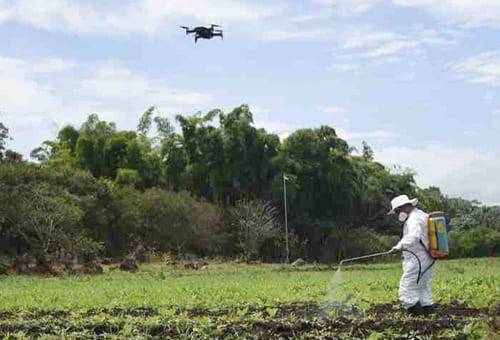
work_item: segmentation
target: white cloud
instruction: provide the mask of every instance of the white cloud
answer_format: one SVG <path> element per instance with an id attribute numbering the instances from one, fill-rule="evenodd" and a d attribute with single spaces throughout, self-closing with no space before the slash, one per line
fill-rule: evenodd
<path id="1" fill-rule="evenodd" d="M 405 36 L 393 32 L 375 31 L 368 29 L 359 29 L 361 30 L 351 31 L 346 34 L 342 36 L 342 39 L 339 43 L 339 47 L 342 49 L 355 49 L 360 48 L 373 47 L 378 45 L 382 43 L 389 43 L 401 39 Z"/>
<path id="2" fill-rule="evenodd" d="M 471 25 L 483 25 L 500 26 L 500 1 L 496 0 L 391 0 L 394 4 L 408 7 L 421 8 L 433 15 L 439 17 L 453 20 Z"/>
<path id="3" fill-rule="evenodd" d="M 320 20 L 325 19 L 331 16 L 332 15 L 328 12 L 320 12 L 316 13 L 301 15 L 294 16 L 290 18 L 290 22 L 295 23 L 303 23 Z"/>
<path id="4" fill-rule="evenodd" d="M 370 10 L 379 4 L 388 3 L 402 7 L 408 7 L 421 9 L 436 17 L 463 23 L 473 26 L 477 26 L 486 25 L 496 27 L 500 27 L 500 1 L 496 0 L 312 0 L 313 2 L 333 7 L 336 14 L 340 16 L 356 16 L 364 13 Z"/>
<path id="5" fill-rule="evenodd" d="M 496 177 L 500 170 L 500 150 L 493 150 L 480 152 L 471 148 L 462 147 L 462 148 L 443 145 L 432 145 L 422 148 L 396 147 L 384 148 L 375 152 L 376 159 L 386 165 L 398 165 L 411 168 L 417 172 L 417 183 L 424 187 L 434 185 L 440 187 L 445 193 L 455 196 L 460 196 L 470 199 L 476 199 L 488 204 L 500 204 L 500 182 Z"/>
<path id="6" fill-rule="evenodd" d="M 395 80 L 399 81 L 404 82 L 412 81 L 416 76 L 416 73 L 414 72 L 406 72 L 408 73 L 399 74 L 395 76 Z"/>
<path id="7" fill-rule="evenodd" d="M 3 9 L 0 7 L 0 25 L 1 24 L 6 21 L 11 17 L 11 11 L 8 9 Z M 3 5 L 0 2 L 0 6 Z"/>
<path id="8" fill-rule="evenodd" d="M 329 67 L 328 66 L 328 70 L 333 71 L 348 72 L 359 73 L 360 67 L 359 65 L 353 64 L 341 63 L 339 64 L 335 64 Z"/>
<path id="9" fill-rule="evenodd" d="M 401 56 L 424 56 L 426 48 L 430 46 L 443 46 L 457 43 L 454 38 L 443 32 L 429 29 L 414 29 L 404 34 L 400 33 L 385 31 L 376 31 L 366 28 L 358 28 L 343 33 L 337 34 L 336 39 L 337 50 L 335 52 L 337 60 L 357 60 L 366 65 L 366 59 L 382 63 L 397 61 Z"/>
<path id="10" fill-rule="evenodd" d="M 276 121 L 275 118 L 276 115 L 272 114 L 268 108 L 262 106 L 256 105 L 250 105 L 250 109 L 253 114 L 254 122 L 256 127 L 266 129 L 267 132 L 272 133 L 278 135 L 282 141 L 295 131 L 303 127 L 296 124 L 291 123 L 282 121 Z"/>
<path id="11" fill-rule="evenodd" d="M 56 58 L 46 58 L 28 65 L 31 66 L 31 71 L 38 73 L 52 73 L 65 72 L 71 70 L 75 66 L 75 62 L 67 60 Z"/>
<path id="12" fill-rule="evenodd" d="M 490 91 L 488 91 L 483 97 L 484 100 L 489 101 L 493 100 L 495 96 L 494 92 Z"/>
<path id="13" fill-rule="evenodd" d="M 471 57 L 459 63 L 454 64 L 452 68 L 459 76 L 461 78 L 473 83 L 482 83 L 496 86 L 500 85 L 500 50 L 495 50 L 482 53 Z"/>
<path id="14" fill-rule="evenodd" d="M 362 14 L 373 8 L 372 7 L 376 4 L 381 0 L 311 0 L 315 3 L 321 4 L 323 5 L 334 6 L 336 15 L 344 17 L 357 16 Z"/>
<path id="15" fill-rule="evenodd" d="M 26 112 L 37 111 L 43 111 L 55 108 L 60 108 L 61 103 L 55 95 L 55 90 L 51 85 L 39 83 L 34 78 L 34 71 L 37 67 L 31 65 L 25 61 L 13 58 L 4 57 L 0 56 L 0 104 L 3 111 L 7 110 L 15 112 Z"/>
<path id="16" fill-rule="evenodd" d="M 212 100 L 211 95 L 171 88 L 163 80 L 147 78 L 136 73 L 118 63 L 112 62 L 107 62 L 95 66 L 91 75 L 80 80 L 74 92 L 81 98 L 89 98 L 94 101 L 99 100 L 107 105 L 112 104 L 121 107 L 121 103 L 126 103 L 130 106 L 141 107 L 152 105 L 163 105 L 182 104 L 191 105 L 199 103 L 205 103 Z"/>
<path id="17" fill-rule="evenodd" d="M 16 149 L 27 155 L 34 146 L 39 145 L 45 138 L 53 138 L 53 120 L 59 125 L 70 123 L 79 125 L 88 114 L 96 113 L 104 119 L 115 121 L 124 128 L 134 128 L 139 114 L 148 107 L 154 105 L 171 113 L 178 113 L 184 110 L 205 109 L 212 99 L 212 95 L 189 90 L 170 87 L 166 80 L 147 77 L 115 62 L 84 64 L 55 59 L 45 59 L 37 61 L 25 60 L 0 56 L 0 118 L 11 129 L 12 135 L 16 138 L 15 145 Z"/>
<path id="18" fill-rule="evenodd" d="M 379 143 L 386 142 L 395 138 L 398 137 L 398 134 L 388 131 L 380 129 L 369 131 L 360 131 L 341 129 L 335 129 L 340 137 L 347 140 L 353 144 L 355 144 L 360 141 L 365 140 L 369 143 Z"/>
<path id="19" fill-rule="evenodd" d="M 341 114 L 346 113 L 350 111 L 345 108 L 336 106 L 328 106 L 324 107 L 319 107 L 320 110 L 327 113 L 337 114 Z"/>
<path id="20" fill-rule="evenodd" d="M 320 37 L 324 37 L 328 35 L 328 32 L 324 30 L 272 30 L 267 32 L 263 33 L 262 37 L 266 40 L 271 41 L 278 41 L 302 39 L 315 39 Z"/>
<path id="21" fill-rule="evenodd" d="M 200 21 L 209 23 L 216 22 L 232 23 L 253 22 L 270 17 L 283 9 L 283 5 L 260 5 L 254 2 L 233 0 L 154 0 L 120 1 L 115 0 L 104 2 L 97 1 L 43 0 L 19 0 L 0 3 L 0 22 L 12 21 L 30 25 L 44 30 L 76 33 L 80 34 L 99 33 L 110 35 L 129 33 L 151 34 L 176 23 L 180 20 Z"/>

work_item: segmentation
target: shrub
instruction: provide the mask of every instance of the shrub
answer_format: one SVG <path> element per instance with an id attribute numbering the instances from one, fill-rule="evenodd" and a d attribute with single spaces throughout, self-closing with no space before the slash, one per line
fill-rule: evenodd
<path id="1" fill-rule="evenodd" d="M 496 256 L 500 254 L 500 231 L 493 228 L 480 227 L 464 231 L 451 231 L 449 235 L 450 239 L 450 256 L 455 258 L 462 257 L 475 257 Z"/>
<path id="2" fill-rule="evenodd" d="M 219 209 L 214 205 L 195 198 L 187 192 L 175 192 L 158 189 L 150 189 L 143 193 L 130 189 L 121 190 L 121 208 L 123 227 L 128 226 L 128 235 L 137 237 L 147 248 L 162 252 L 170 251 L 179 254 L 185 252 L 192 252 L 198 254 L 209 255 L 217 250 L 217 246 L 223 239 L 218 231 L 221 227 L 221 217 Z M 124 195 L 125 191 L 129 193 Z"/>

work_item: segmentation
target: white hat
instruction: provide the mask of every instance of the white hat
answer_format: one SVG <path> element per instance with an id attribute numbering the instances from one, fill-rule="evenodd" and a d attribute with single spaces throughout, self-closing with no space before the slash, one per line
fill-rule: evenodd
<path id="1" fill-rule="evenodd" d="M 418 202 L 419 201 L 415 198 L 410 200 L 407 195 L 400 195 L 391 200 L 391 205 L 392 209 L 390 210 L 388 214 L 392 214 L 395 212 L 394 210 L 400 207 L 409 204 L 413 204 L 411 205 L 416 206 Z"/>

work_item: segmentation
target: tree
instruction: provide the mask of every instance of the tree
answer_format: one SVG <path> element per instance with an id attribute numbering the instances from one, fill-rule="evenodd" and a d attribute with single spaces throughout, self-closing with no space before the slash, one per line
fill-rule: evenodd
<path id="1" fill-rule="evenodd" d="M 84 169 L 88 170 L 96 177 L 107 176 L 111 172 L 107 163 L 105 150 L 108 140 L 115 134 L 116 130 L 114 123 L 109 123 L 99 120 L 98 116 L 93 114 L 89 116 L 80 129 L 78 139 L 75 150 L 75 155 L 80 166 Z"/>
<path id="2" fill-rule="evenodd" d="M 223 140 L 221 130 L 209 124 L 222 111 L 218 110 L 213 110 L 203 115 L 201 113 L 188 117 L 179 116 L 175 117 L 181 126 L 183 135 L 182 142 L 188 163 L 186 167 L 186 175 L 187 189 L 192 192 L 200 196 L 217 201 L 222 201 L 223 195 L 224 164 L 223 149 Z"/>
<path id="3" fill-rule="evenodd" d="M 160 149 L 160 153 L 162 173 L 163 180 L 169 189 L 177 191 L 187 189 L 187 171 L 188 159 L 185 148 L 183 144 L 183 140 L 181 136 L 174 134 L 169 138 L 165 138 L 162 142 Z"/>
<path id="4" fill-rule="evenodd" d="M 125 168 L 131 166 L 131 152 L 132 146 L 136 141 L 136 134 L 132 131 L 120 131 L 115 133 L 107 139 L 104 146 L 103 155 L 106 163 L 104 167 L 105 171 L 103 175 L 111 179 L 116 178 L 118 170 L 121 168 Z M 139 170 L 140 166 L 137 166 L 131 169 Z M 138 158 L 142 158 L 142 152 L 138 152 L 141 154 Z"/>
<path id="5" fill-rule="evenodd" d="M 230 210 L 231 222 L 237 233 L 238 241 L 244 256 L 248 261 L 259 257 L 259 253 L 262 245 L 268 240 L 279 236 L 280 230 L 278 220 L 278 211 L 270 203 L 262 201 L 255 200 L 253 201 L 240 201 Z"/>
<path id="6" fill-rule="evenodd" d="M 146 137 L 150 130 L 152 122 L 152 117 L 156 109 L 156 107 L 152 106 L 145 111 L 141 117 L 138 125 L 137 130 L 141 136 Z"/>
<path id="7" fill-rule="evenodd" d="M 301 129 L 292 134 L 284 141 L 280 151 L 280 160 L 282 171 L 296 176 L 295 186 L 290 189 L 291 200 L 290 204 L 295 207 L 292 211 L 292 217 L 299 220 L 324 220 L 348 216 L 352 210 L 355 196 L 356 176 L 350 157 L 348 144 L 336 135 L 335 130 L 329 127 L 324 126 L 318 129 Z"/>
<path id="8" fill-rule="evenodd" d="M 241 105 L 233 110 L 227 115 L 221 113 L 219 117 L 223 139 L 224 171 L 224 194 L 226 202 L 235 202 L 242 199 L 252 199 L 261 198 L 269 187 L 273 179 L 277 174 L 277 169 L 274 165 L 273 161 L 278 154 L 279 142 L 278 136 L 269 134 L 263 129 L 256 129 L 253 125 L 253 115 L 247 105 Z"/>
<path id="9" fill-rule="evenodd" d="M 4 157 L 5 148 L 6 142 L 9 138 L 9 131 L 7 127 L 2 123 L 0 121 L 0 161 L 2 161 Z"/>
<path id="10" fill-rule="evenodd" d="M 58 132 L 58 138 L 57 136 L 58 141 L 68 147 L 71 151 L 71 153 L 74 153 L 79 136 L 79 132 L 73 126 L 69 125 L 68 125 L 64 127 Z"/>
<path id="11" fill-rule="evenodd" d="M 60 252 L 70 252 L 84 257 L 90 252 L 98 254 L 100 245 L 86 238 L 79 227 L 83 214 L 77 203 L 76 197 L 63 190 L 43 184 L 35 184 L 35 186 L 26 188 L 19 187 L 12 193 L 17 197 L 18 203 L 16 214 L 10 216 L 10 220 L 14 228 L 14 232 L 22 238 L 26 244 L 30 253 L 35 257 L 38 263 L 48 269 L 50 268 L 51 257 Z M 76 249 L 77 243 L 73 242 L 75 239 L 86 240 L 87 249 Z"/>
<path id="12" fill-rule="evenodd" d="M 362 152 L 362 158 L 367 161 L 373 161 L 374 157 L 374 153 L 373 151 L 366 141 L 363 141 L 362 144 L 363 147 Z"/>
<path id="13" fill-rule="evenodd" d="M 3 162 L 8 163 L 19 163 L 23 162 L 23 158 L 22 154 L 16 152 L 11 150 L 6 150 L 4 156 Z"/>
<path id="14" fill-rule="evenodd" d="M 169 118 L 158 116 L 154 116 L 154 121 L 156 124 L 158 136 L 163 139 L 168 138 L 166 139 L 171 138 L 174 134 L 174 128 L 168 119 Z"/>
<path id="15" fill-rule="evenodd" d="M 136 170 L 128 169 L 118 169 L 117 175 L 116 176 L 115 183 L 120 186 L 127 186 L 137 187 L 140 181 L 140 179 L 137 171 Z"/>
<path id="16" fill-rule="evenodd" d="M 439 188 L 435 187 L 429 187 L 429 188 L 417 190 L 417 195 L 419 203 L 424 210 L 429 212 L 436 211 L 443 211 L 447 210 L 447 205 L 448 201 L 446 197 L 442 194 Z"/>

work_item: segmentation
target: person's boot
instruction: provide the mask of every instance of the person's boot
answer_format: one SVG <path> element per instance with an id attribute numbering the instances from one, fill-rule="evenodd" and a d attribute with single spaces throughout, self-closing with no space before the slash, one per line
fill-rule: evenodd
<path id="1" fill-rule="evenodd" d="M 407 312 L 412 316 L 419 316 L 423 314 L 424 312 L 424 311 L 419 301 L 415 305 L 407 309 Z"/>
<path id="2" fill-rule="evenodd" d="M 424 306 L 422 307 L 423 311 L 423 314 L 427 316 L 428 315 L 434 314 L 435 310 L 435 305 L 427 305 L 429 306 Z"/>

